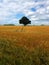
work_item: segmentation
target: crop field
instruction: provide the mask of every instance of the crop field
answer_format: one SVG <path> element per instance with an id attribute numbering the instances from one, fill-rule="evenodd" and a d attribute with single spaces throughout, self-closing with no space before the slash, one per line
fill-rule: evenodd
<path id="1" fill-rule="evenodd" d="M 49 26 L 0 26 L 0 65 L 49 65 Z"/>

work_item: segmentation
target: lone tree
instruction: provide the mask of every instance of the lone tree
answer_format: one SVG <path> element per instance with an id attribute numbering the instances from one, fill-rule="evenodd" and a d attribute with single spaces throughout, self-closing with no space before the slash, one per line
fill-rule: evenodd
<path id="1" fill-rule="evenodd" d="M 25 27 L 27 24 L 31 24 L 31 22 L 28 18 L 24 16 L 25 17 L 22 17 L 19 21 L 20 24 L 24 24 Z"/>

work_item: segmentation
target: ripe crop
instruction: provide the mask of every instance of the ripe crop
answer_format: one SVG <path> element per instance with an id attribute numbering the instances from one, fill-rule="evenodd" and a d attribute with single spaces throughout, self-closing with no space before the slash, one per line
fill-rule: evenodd
<path id="1" fill-rule="evenodd" d="M 49 65 L 49 26 L 0 26 L 0 65 Z"/>

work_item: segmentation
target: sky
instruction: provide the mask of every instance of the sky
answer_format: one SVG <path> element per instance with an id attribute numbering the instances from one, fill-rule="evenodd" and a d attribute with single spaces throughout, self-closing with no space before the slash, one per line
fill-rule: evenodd
<path id="1" fill-rule="evenodd" d="M 24 16 L 28 17 L 31 21 L 31 24 L 34 25 L 38 25 L 42 24 L 49 25 L 49 0 L 0 0 L 0 24 L 14 24 L 19 25 L 19 20 Z"/>

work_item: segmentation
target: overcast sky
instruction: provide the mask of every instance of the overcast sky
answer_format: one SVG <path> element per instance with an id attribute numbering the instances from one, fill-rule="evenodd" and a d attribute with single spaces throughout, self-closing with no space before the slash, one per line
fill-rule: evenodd
<path id="1" fill-rule="evenodd" d="M 24 16 L 28 17 L 32 22 L 32 24 L 47 24 L 48 26 L 49 22 L 49 0 L 0 0 L 0 24 L 11 23 L 17 24 L 18 26 L 19 22 L 19 19 Z"/>

